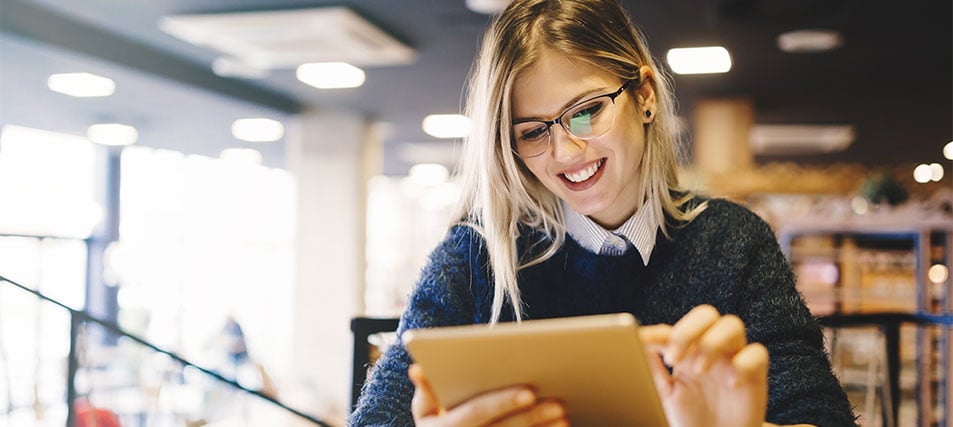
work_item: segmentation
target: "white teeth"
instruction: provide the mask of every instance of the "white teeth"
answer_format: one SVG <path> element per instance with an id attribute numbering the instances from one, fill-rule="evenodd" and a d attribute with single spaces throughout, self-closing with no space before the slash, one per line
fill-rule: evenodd
<path id="1" fill-rule="evenodd" d="M 584 181 L 588 179 L 593 176 L 602 164 L 602 159 L 598 162 L 593 164 L 589 167 L 585 169 L 575 173 L 568 173 L 564 176 L 570 181 L 574 183 L 578 183 Z"/>

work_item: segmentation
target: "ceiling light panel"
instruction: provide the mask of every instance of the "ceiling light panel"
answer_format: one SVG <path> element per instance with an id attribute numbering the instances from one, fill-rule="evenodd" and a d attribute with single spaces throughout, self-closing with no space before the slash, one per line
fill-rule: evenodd
<path id="1" fill-rule="evenodd" d="M 134 144 L 138 138 L 138 132 L 135 127 L 116 123 L 103 123 L 89 126 L 87 130 L 87 138 L 94 143 L 111 146 L 125 146 Z"/>
<path id="2" fill-rule="evenodd" d="M 711 46 L 709 47 L 676 48 L 668 50 L 666 58 L 669 65 L 673 71 L 678 74 L 704 74 L 723 73 L 727 72 L 731 69 L 732 63 L 729 52 L 724 47 L 718 46 Z"/>
<path id="3" fill-rule="evenodd" d="M 247 118 L 234 121 L 231 127 L 231 131 L 234 137 L 240 140 L 250 142 L 272 142 L 280 140 L 283 136 L 284 132 L 284 128 L 281 122 L 272 119 L 264 118 Z"/>
<path id="4" fill-rule="evenodd" d="M 415 51 L 344 6 L 321 8 L 236 13 L 167 16 L 160 19 L 159 26 L 161 30 L 192 44 L 212 49 L 243 62 L 252 67 L 265 70 L 293 68 L 303 63 L 322 62 L 345 62 L 359 66 L 406 65 L 415 59 Z"/>
<path id="5" fill-rule="evenodd" d="M 311 86 L 321 89 L 329 89 L 354 88 L 363 85 L 365 78 L 365 73 L 361 69 L 346 63 L 340 62 L 331 62 L 327 63 L 310 63 L 299 66 L 296 71 L 296 76 L 298 80 Z"/>
<path id="6" fill-rule="evenodd" d="M 47 81 L 48 88 L 53 91 L 76 97 L 103 97 L 112 95 L 115 90 L 115 85 L 114 81 L 108 78 L 89 73 L 64 73 L 50 75 Z"/>
<path id="7" fill-rule="evenodd" d="M 470 122 L 469 118 L 463 115 L 455 114 L 433 114 L 425 117 L 422 123 L 422 127 L 425 132 L 430 135 L 439 138 L 459 138 L 466 137 L 469 133 Z"/>

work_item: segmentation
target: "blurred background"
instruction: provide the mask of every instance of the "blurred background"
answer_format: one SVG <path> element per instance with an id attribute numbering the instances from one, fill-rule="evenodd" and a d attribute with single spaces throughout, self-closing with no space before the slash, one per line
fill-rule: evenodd
<path id="1" fill-rule="evenodd" d="M 468 119 L 460 115 L 467 75 L 484 28 L 507 0 L 151 0 L 0 0 L 0 277 L 0 425 L 342 425 L 364 373 L 365 350 L 386 345 L 387 336 L 351 328 L 385 318 L 381 331 L 392 327 L 431 248 L 445 233 L 459 189 L 453 177 Z M 691 189 L 747 204 L 771 223 L 798 276 L 800 288 L 815 314 L 831 321 L 826 329 L 835 366 L 864 425 L 946 426 L 950 405 L 950 267 L 953 250 L 953 5 L 950 1 L 822 0 L 627 0 L 622 2 L 646 35 L 651 50 L 673 80 L 682 127 L 681 183 Z M 42 300 L 13 282 L 57 301 Z"/>

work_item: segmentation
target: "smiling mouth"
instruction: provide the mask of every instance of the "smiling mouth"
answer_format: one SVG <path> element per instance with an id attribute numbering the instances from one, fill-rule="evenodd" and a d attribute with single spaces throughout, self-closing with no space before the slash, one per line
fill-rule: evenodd
<path id="1" fill-rule="evenodd" d="M 560 174 L 564 179 L 572 183 L 576 184 L 584 182 L 588 180 L 594 176 L 604 164 L 605 159 L 600 159 L 599 161 L 580 171 L 572 173 L 564 174 Z"/>

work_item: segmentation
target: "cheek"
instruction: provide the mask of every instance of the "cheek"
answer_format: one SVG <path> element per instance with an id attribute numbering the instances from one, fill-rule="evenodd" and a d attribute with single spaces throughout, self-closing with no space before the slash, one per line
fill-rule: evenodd
<path id="1" fill-rule="evenodd" d="M 543 182 L 546 175 L 546 167 L 545 162 L 541 161 L 541 159 L 537 158 L 529 161 L 525 161 L 524 163 L 526 167 L 530 172 L 530 174 L 536 177 L 536 180 Z"/>

